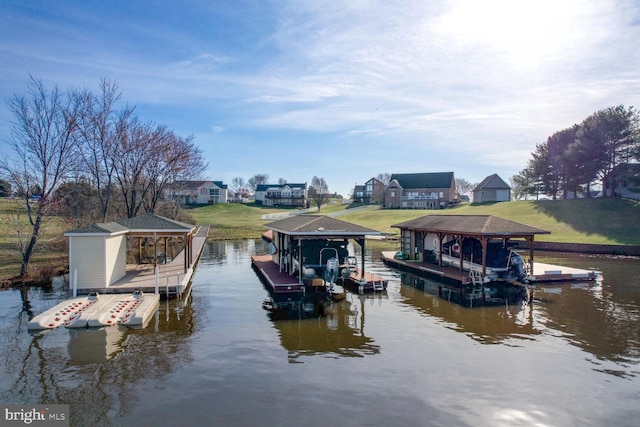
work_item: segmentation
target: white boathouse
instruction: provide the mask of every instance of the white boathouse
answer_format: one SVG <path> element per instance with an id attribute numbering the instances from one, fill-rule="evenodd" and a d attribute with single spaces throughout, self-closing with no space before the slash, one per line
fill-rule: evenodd
<path id="1" fill-rule="evenodd" d="M 155 215 L 149 214 L 143 216 L 106 223 L 98 223 L 63 233 L 69 240 L 69 271 L 75 276 L 77 289 L 79 293 L 101 289 L 106 290 L 127 274 L 127 259 L 128 241 L 133 238 L 138 239 L 137 252 L 134 257 L 136 264 L 162 264 L 167 262 L 166 247 L 168 238 L 177 237 L 183 240 L 184 271 L 190 268 L 194 262 L 193 237 L 195 226 Z M 143 256 L 141 243 L 144 239 L 152 243 L 154 252 L 152 256 Z M 164 251 L 158 252 L 161 240 L 165 242 Z"/>

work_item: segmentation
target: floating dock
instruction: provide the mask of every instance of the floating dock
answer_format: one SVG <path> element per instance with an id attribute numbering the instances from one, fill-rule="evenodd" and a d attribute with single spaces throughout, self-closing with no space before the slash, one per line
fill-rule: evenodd
<path id="1" fill-rule="evenodd" d="M 110 326 L 120 324 L 128 326 L 145 326 L 158 307 L 160 298 L 160 294 L 145 294 L 139 291 L 128 295 L 106 295 L 92 294 L 70 299 L 58 304 L 33 318 L 28 325 L 28 329 L 32 331 L 57 328 L 61 326 L 74 329 Z"/>

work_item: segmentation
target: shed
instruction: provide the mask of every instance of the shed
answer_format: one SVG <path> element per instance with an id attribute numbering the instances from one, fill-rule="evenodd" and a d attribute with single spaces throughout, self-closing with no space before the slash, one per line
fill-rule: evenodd
<path id="1" fill-rule="evenodd" d="M 151 214 L 107 223 L 98 223 L 66 232 L 64 235 L 69 238 L 69 270 L 77 273 L 77 289 L 86 289 L 107 288 L 125 276 L 127 271 L 127 238 L 149 238 L 156 242 L 161 238 L 180 236 L 184 238 L 185 246 L 184 254 L 185 260 L 185 271 L 193 263 L 192 234 L 196 227 L 192 225 Z M 153 263 L 159 262 L 155 256 Z"/>
<path id="2" fill-rule="evenodd" d="M 475 203 L 494 202 L 511 201 L 511 187 L 501 178 L 496 174 L 488 176 L 479 184 L 473 189 L 473 202 Z"/>

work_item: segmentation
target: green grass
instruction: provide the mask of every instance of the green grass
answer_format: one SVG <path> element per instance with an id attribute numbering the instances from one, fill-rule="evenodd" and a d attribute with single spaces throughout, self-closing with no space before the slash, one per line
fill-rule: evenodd
<path id="1" fill-rule="evenodd" d="M 601 199 L 590 199 L 546 201 L 529 201 L 507 202 L 475 205 L 466 204 L 450 209 L 436 211 L 428 210 L 368 210 L 345 214 L 340 219 L 375 229 L 382 232 L 398 234 L 399 230 L 390 226 L 422 216 L 433 214 L 493 215 L 550 231 L 550 235 L 538 235 L 535 240 L 543 241 L 602 244 L 640 245 L 640 202 L 623 199 Z"/>
<path id="2" fill-rule="evenodd" d="M 536 241 L 547 241 L 581 243 L 640 245 L 640 202 L 623 199 L 582 199 L 576 200 L 507 202 L 477 205 L 461 205 L 455 208 L 443 210 L 387 210 L 372 206 L 364 209 L 348 210 L 338 218 L 386 233 L 398 234 L 399 230 L 390 226 L 425 215 L 440 214 L 479 214 L 494 215 L 550 231 L 550 235 L 536 236 Z M 186 211 L 198 224 L 211 224 L 210 239 L 232 239 L 259 238 L 267 229 L 263 226 L 274 219 L 262 219 L 261 215 L 284 212 L 288 210 L 263 207 L 252 204 L 225 204 L 199 207 Z M 62 234 L 71 228 L 62 218 L 50 218 L 45 227 L 32 261 L 32 266 L 66 266 L 67 253 L 66 241 Z M 20 256 L 16 249 L 16 233 L 12 223 L 15 219 L 16 206 L 14 201 L 0 199 L 0 278 L 7 278 L 19 274 Z M 319 214 L 326 214 L 346 209 L 347 205 L 331 204 L 322 208 Z"/>

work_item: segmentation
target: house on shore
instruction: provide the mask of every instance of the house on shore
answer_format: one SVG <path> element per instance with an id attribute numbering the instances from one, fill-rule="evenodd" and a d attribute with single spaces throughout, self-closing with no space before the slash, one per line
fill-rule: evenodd
<path id="1" fill-rule="evenodd" d="M 496 174 L 492 175 L 488 176 L 479 184 L 473 189 L 473 203 L 497 202 L 511 201 L 511 187 Z"/>
<path id="2" fill-rule="evenodd" d="M 201 204 L 215 204 L 228 202 L 228 186 L 221 181 L 177 181 L 167 186 L 164 192 L 165 200 L 170 200 L 175 201 L 184 205 Z"/>
<path id="3" fill-rule="evenodd" d="M 626 163 L 620 165 L 615 168 L 611 179 L 613 187 L 613 191 L 615 196 L 633 199 L 640 200 L 640 163 Z"/>
<path id="4" fill-rule="evenodd" d="M 385 184 L 377 178 L 371 178 L 362 185 L 355 185 L 352 198 L 353 202 L 365 204 L 384 204 Z"/>
<path id="5" fill-rule="evenodd" d="M 384 199 L 384 207 L 389 208 L 414 209 L 443 209 L 457 202 L 457 196 L 454 173 L 452 172 L 438 172 L 434 173 L 426 173 L 392 174 L 390 182 L 385 188 Z"/>
<path id="6" fill-rule="evenodd" d="M 255 191 L 255 200 L 257 204 L 261 204 L 265 206 L 284 207 L 297 207 L 304 208 L 308 207 L 308 196 L 306 183 L 299 184 L 289 183 L 283 184 L 262 184 L 258 185 Z"/>

